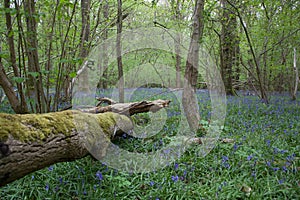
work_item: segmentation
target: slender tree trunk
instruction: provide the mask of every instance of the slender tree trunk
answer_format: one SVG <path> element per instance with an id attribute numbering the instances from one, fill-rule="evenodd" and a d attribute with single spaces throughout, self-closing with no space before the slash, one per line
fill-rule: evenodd
<path id="1" fill-rule="evenodd" d="M 293 68 L 295 73 L 295 83 L 294 90 L 292 96 L 292 100 L 296 100 L 297 93 L 299 81 L 299 75 L 297 65 L 297 59 L 296 52 L 296 48 L 294 48 L 293 64 Z"/>
<path id="2" fill-rule="evenodd" d="M 176 38 L 174 39 L 175 43 L 175 58 L 176 64 L 175 62 L 176 72 L 176 88 L 180 88 L 182 87 L 181 80 L 181 59 L 182 61 L 180 54 L 181 56 L 181 46 L 180 48 L 181 42 L 181 37 L 179 33 L 177 35 L 176 33 Z M 183 19 L 181 12 L 181 4 L 180 0 L 175 0 L 177 1 L 171 1 L 172 6 L 174 11 L 174 18 L 178 25 L 177 25 L 180 31 L 180 23 Z"/>
<path id="3" fill-rule="evenodd" d="M 102 80 L 100 80 L 102 84 L 101 84 L 103 89 L 106 89 L 108 86 L 108 60 L 107 47 L 106 42 L 103 46 L 103 62 L 102 69 L 103 69 Z M 109 9 L 108 2 L 109 1 L 105 0 L 105 3 L 103 9 L 103 16 L 106 22 L 109 20 Z M 103 39 L 104 41 L 107 40 L 108 36 L 108 31 L 106 28 L 103 32 Z"/>
<path id="4" fill-rule="evenodd" d="M 233 69 L 235 62 L 236 55 L 236 51 L 237 47 L 236 48 L 237 33 L 236 35 L 237 29 L 236 15 L 232 12 L 230 7 L 227 2 L 227 0 L 221 0 L 221 4 L 223 11 L 221 22 L 222 22 L 221 41 L 221 48 L 220 46 L 221 51 L 220 55 L 221 67 L 221 73 L 225 87 L 227 96 L 228 95 L 235 95 L 234 89 L 233 86 Z"/>
<path id="5" fill-rule="evenodd" d="M 123 20 L 122 13 L 122 0 L 118 0 L 118 10 L 117 29 L 117 38 L 116 47 L 117 55 L 118 73 L 118 78 L 119 98 L 119 102 L 124 102 L 124 82 L 123 69 L 122 60 L 121 43 L 122 25 L 122 18 Z"/>
<path id="6" fill-rule="evenodd" d="M 30 95 L 34 95 L 36 102 L 35 101 L 35 106 L 36 112 L 41 113 L 47 112 L 46 111 L 46 101 L 43 89 L 43 81 L 39 63 L 38 51 L 37 32 L 37 27 L 36 18 L 37 14 L 35 10 L 35 1 L 33 0 L 25 0 L 24 3 L 24 9 L 26 18 L 27 32 L 26 50 L 28 58 L 28 71 L 30 72 L 29 76 L 30 80 L 29 82 L 32 87 L 32 89 L 33 93 Z M 31 90 L 30 87 L 29 90 Z"/>
<path id="7" fill-rule="evenodd" d="M 18 98 L 17 99 L 17 95 L 14 90 L 13 86 L 9 80 L 6 74 L 3 66 L 1 60 L 0 61 L 0 85 L 3 89 L 4 92 L 8 99 L 10 103 L 10 104 L 15 112 L 21 114 L 27 113 L 29 111 L 24 110 Z"/>
<path id="8" fill-rule="evenodd" d="M 175 54 L 176 60 L 176 88 L 181 88 L 181 58 L 180 54 L 181 56 L 180 43 L 181 39 L 179 34 L 177 34 L 176 37 L 177 37 L 175 43 L 175 50 L 176 56 Z"/>
<path id="9" fill-rule="evenodd" d="M 52 49 L 52 45 L 53 41 L 52 40 L 55 26 L 57 10 L 59 5 L 59 0 L 56 1 L 56 5 L 55 7 L 51 24 L 51 30 L 48 37 L 49 37 L 49 43 L 47 51 L 47 56 L 46 69 L 48 73 L 46 79 L 46 88 L 47 106 L 47 112 L 50 112 L 50 103 L 51 105 L 50 96 L 50 85 L 51 87 L 50 80 L 50 71 L 52 70 L 51 55 Z"/>
<path id="10" fill-rule="evenodd" d="M 195 9 L 193 19 L 193 27 L 191 40 L 188 53 L 187 59 L 184 79 L 183 102 L 184 111 L 186 115 L 191 131 L 195 131 L 199 128 L 199 124 L 200 118 L 199 111 L 196 94 L 195 95 L 197 85 L 199 61 L 199 44 L 203 34 L 204 24 L 203 12 L 204 8 L 204 0 L 197 0 L 195 5 Z"/>
<path id="11" fill-rule="evenodd" d="M 15 77 L 20 78 L 21 78 L 21 74 L 17 66 L 16 60 L 16 55 L 14 41 L 14 35 L 12 27 L 12 21 L 11 16 L 9 11 L 10 7 L 10 2 L 9 0 L 5 0 L 4 3 L 4 5 L 7 10 L 7 12 L 5 13 L 7 32 L 7 42 L 9 47 L 10 57 L 10 61 L 13 68 L 14 74 Z M 25 96 L 23 90 L 22 84 L 19 82 L 16 83 L 18 89 L 18 93 L 20 97 L 20 110 L 14 110 L 15 112 L 20 114 L 24 113 L 28 113 L 28 108 L 26 103 Z"/>
<path id="12" fill-rule="evenodd" d="M 80 57 L 84 60 L 88 54 L 88 44 L 90 32 L 90 2 L 91 4 L 90 0 L 81 0 L 81 7 L 82 23 L 81 36 L 80 53 Z M 78 78 L 79 84 L 79 90 L 83 92 L 88 92 L 90 91 L 88 82 L 89 77 L 88 74 L 88 70 L 87 70 L 82 71 L 82 72 Z"/>

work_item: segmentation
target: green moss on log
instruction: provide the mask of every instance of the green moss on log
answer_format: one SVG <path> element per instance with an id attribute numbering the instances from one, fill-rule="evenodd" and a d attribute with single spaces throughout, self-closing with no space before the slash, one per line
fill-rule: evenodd
<path id="1" fill-rule="evenodd" d="M 70 110 L 72 111 L 67 111 L 51 113 L 43 114 L 27 114 L 23 115 L 13 114 L 8 114 L 0 113 L 0 141 L 5 141 L 10 136 L 17 140 L 24 142 L 41 141 L 45 140 L 49 135 L 54 134 L 63 134 L 67 136 L 79 129 L 82 130 L 87 126 L 90 130 L 96 128 L 100 126 L 105 134 L 110 138 L 112 137 L 114 126 L 116 126 L 116 120 L 120 118 L 129 122 L 131 120 L 125 116 L 121 116 L 118 114 L 109 112 L 101 114 L 93 114 L 83 113 L 79 111 L 74 111 Z"/>

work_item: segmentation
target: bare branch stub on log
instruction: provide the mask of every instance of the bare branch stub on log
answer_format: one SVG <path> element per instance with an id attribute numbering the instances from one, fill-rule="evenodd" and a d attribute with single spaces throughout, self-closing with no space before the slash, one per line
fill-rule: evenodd
<path id="1" fill-rule="evenodd" d="M 160 99 L 152 101 L 142 101 L 138 102 L 122 103 L 114 103 L 116 102 L 107 98 L 98 98 L 99 101 L 104 102 L 110 104 L 107 106 L 102 107 L 101 105 L 94 108 L 82 109 L 80 110 L 83 112 L 97 114 L 97 113 L 112 112 L 129 116 L 139 113 L 148 112 L 156 112 L 163 108 L 168 107 L 168 106 L 171 101 L 169 100 L 162 100 Z"/>

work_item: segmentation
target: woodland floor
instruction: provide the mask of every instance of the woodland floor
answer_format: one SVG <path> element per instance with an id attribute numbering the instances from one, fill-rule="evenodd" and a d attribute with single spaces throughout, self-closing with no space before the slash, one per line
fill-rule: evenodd
<path id="1" fill-rule="evenodd" d="M 149 173 L 130 174 L 110 168 L 100 162 L 94 160 L 89 157 L 73 162 L 57 164 L 31 174 L 0 189 L 0 199 L 86 199 L 161 199 L 266 199 L 298 199 L 300 195 L 300 177 L 299 173 L 300 167 L 300 95 L 296 101 L 290 101 L 290 96 L 283 94 L 275 94 L 271 96 L 271 100 L 269 105 L 262 104 L 256 96 L 245 96 L 241 94 L 239 97 L 227 97 L 227 115 L 224 130 L 221 134 L 221 138 L 229 138 L 234 139 L 234 143 L 219 143 L 206 157 L 198 157 L 193 147 L 186 151 L 181 158 L 164 169 Z M 134 139 L 125 135 L 114 142 L 121 147 L 131 151 L 145 152 L 155 150 L 168 143 L 168 138 L 177 134 L 177 125 L 181 115 L 178 104 L 174 94 L 163 92 L 159 88 L 148 89 L 142 88 L 135 91 L 129 101 L 144 100 L 151 100 L 160 98 L 173 100 L 167 111 L 167 120 L 161 131 L 150 140 Z M 198 97 L 202 120 L 205 127 L 210 115 L 210 101 L 207 91 L 198 91 Z M 134 118 L 140 125 L 148 123 L 149 114 L 140 114 Z M 11 112 L 5 102 L 0 105 L 0 112 Z M 110 97 L 108 93 L 102 95 Z"/>

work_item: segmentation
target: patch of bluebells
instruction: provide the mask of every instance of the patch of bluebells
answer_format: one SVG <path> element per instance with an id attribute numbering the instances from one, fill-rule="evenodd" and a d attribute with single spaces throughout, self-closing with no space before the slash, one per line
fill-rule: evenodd
<path id="1" fill-rule="evenodd" d="M 228 156 L 224 156 L 223 154 L 221 162 L 222 167 L 227 168 L 225 169 L 229 169 L 231 166 L 230 165 Z"/>
<path id="2" fill-rule="evenodd" d="M 229 108 L 229 112 L 236 112 L 242 117 L 238 118 L 231 118 L 234 120 L 240 120 L 239 123 L 232 123 L 234 124 L 238 124 L 230 134 L 229 137 L 234 137 L 235 133 L 244 133 L 245 135 L 240 136 L 234 144 L 232 148 L 233 152 L 242 151 L 247 147 L 247 141 L 251 139 L 251 134 L 259 131 L 261 134 L 262 147 L 267 149 L 267 152 L 261 158 L 265 161 L 265 165 L 261 163 L 256 166 L 257 156 L 256 154 L 251 154 L 245 157 L 245 159 L 240 161 L 238 165 L 242 166 L 245 162 L 255 168 L 251 168 L 249 172 L 249 176 L 256 178 L 260 177 L 261 169 L 265 169 L 266 165 L 269 171 L 275 174 L 278 184 L 283 184 L 289 180 L 286 176 L 293 171 L 296 172 L 293 164 L 298 154 L 297 155 L 287 148 L 281 147 L 281 143 L 277 142 L 278 136 L 283 136 L 279 139 L 284 139 L 283 137 L 292 136 L 296 137 L 299 133 L 298 128 L 300 127 L 293 121 L 286 123 L 284 118 L 280 116 L 287 110 L 282 106 L 287 102 L 284 101 L 273 99 L 274 108 L 265 112 L 264 109 L 257 102 L 254 98 L 245 98 L 241 100 L 237 98 L 229 97 L 229 104 L 236 105 L 240 102 L 249 110 L 254 110 L 257 116 L 264 112 L 266 122 L 260 122 L 260 124 L 256 124 L 259 119 L 254 115 L 249 112 L 242 110 Z M 170 180 L 173 183 L 177 183 L 180 181 L 186 180 L 188 175 L 195 167 L 187 165 L 185 170 L 182 163 L 177 162 L 170 166 L 170 168 L 175 171 L 162 181 Z M 219 162 L 223 168 L 229 169 L 231 168 L 230 164 L 234 164 L 233 156 L 237 154 L 229 154 L 227 155 L 234 155 L 230 158 L 224 154 L 222 157 L 216 156 L 216 161 L 217 165 L 211 167 L 211 169 L 218 168 Z M 99 189 L 99 183 L 103 184 L 104 177 L 103 176 L 104 170 L 93 172 L 96 183 L 92 184 L 94 190 Z M 67 183 L 60 176 L 58 179 L 58 185 L 54 185 L 46 182 L 45 191 L 58 191 L 60 186 Z M 76 166 L 76 167 L 82 176 L 78 175 L 83 188 L 80 192 L 76 191 L 77 194 L 89 195 L 87 192 L 89 188 L 84 188 L 84 183 L 83 176 L 85 173 L 84 169 Z M 208 114 L 208 118 L 210 113 L 208 104 L 203 102 L 210 99 L 201 98 L 201 106 L 198 107 Z M 165 187 L 160 182 L 156 182 L 156 178 L 148 182 L 149 186 L 158 188 Z M 217 187 L 217 195 L 221 193 L 227 183 L 223 182 Z M 159 140 L 156 144 L 156 149 L 158 149 L 165 145 L 163 140 Z M 177 111 L 170 111 L 169 118 L 181 114 Z M 274 117 L 278 119 L 276 123 L 268 121 L 268 117 Z M 48 167 L 48 172 L 52 172 L 58 170 L 53 166 Z M 172 126 L 166 126 L 166 131 L 170 131 L 174 129 Z M 117 169 L 113 175 L 114 176 L 119 176 Z M 169 149 L 163 153 L 170 154 Z M 296 182 L 297 186 L 300 186 L 300 181 Z M 36 181 L 33 174 L 32 176 L 32 180 Z M 278 161 L 284 161 L 279 165 Z M 159 197 L 152 196 L 154 197 L 159 200 Z M 282 130 L 281 126 L 286 128 Z M 261 168 L 257 167 L 263 165 L 263 167 Z M 232 128 L 231 124 L 229 123 L 230 128 Z M 201 92 L 199 95 L 203 95 Z M 250 115 L 245 117 L 244 115 Z M 228 117 L 230 120 L 230 115 Z"/>

